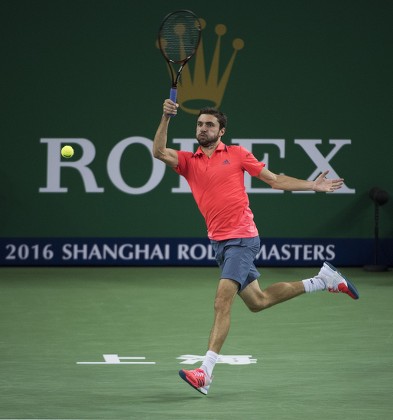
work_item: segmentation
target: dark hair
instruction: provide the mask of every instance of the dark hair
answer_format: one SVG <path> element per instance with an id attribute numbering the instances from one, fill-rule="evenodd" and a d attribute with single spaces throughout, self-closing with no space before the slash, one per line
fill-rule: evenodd
<path id="1" fill-rule="evenodd" d="M 226 128 L 227 124 L 227 117 L 224 113 L 219 110 L 215 108 L 209 107 L 204 107 L 206 108 L 202 108 L 199 112 L 198 117 L 203 114 L 208 114 L 212 115 L 216 117 L 219 123 L 219 129 Z"/>

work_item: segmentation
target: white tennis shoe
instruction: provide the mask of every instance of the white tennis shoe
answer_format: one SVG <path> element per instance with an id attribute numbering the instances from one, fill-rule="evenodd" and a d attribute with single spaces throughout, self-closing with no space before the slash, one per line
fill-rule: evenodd
<path id="1" fill-rule="evenodd" d="M 317 276 L 324 282 L 327 290 L 332 293 L 344 293 L 348 295 L 353 299 L 359 299 L 359 294 L 355 286 L 337 270 L 334 266 L 325 261 L 322 267 Z"/>

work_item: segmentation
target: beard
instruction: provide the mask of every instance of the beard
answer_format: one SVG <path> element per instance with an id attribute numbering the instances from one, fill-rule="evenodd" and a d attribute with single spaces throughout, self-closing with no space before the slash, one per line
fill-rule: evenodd
<path id="1" fill-rule="evenodd" d="M 218 136 L 212 137 L 210 137 L 210 138 L 206 135 L 199 134 L 197 137 L 197 140 L 200 146 L 207 148 L 217 142 L 219 138 Z"/>

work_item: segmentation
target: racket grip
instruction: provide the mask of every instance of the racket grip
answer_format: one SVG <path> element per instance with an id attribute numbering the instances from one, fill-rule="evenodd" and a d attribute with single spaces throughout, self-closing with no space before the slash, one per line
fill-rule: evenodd
<path id="1" fill-rule="evenodd" d="M 177 97 L 177 88 L 171 88 L 170 93 L 170 99 L 174 102 L 176 103 Z"/>
<path id="2" fill-rule="evenodd" d="M 176 103 L 177 97 L 177 88 L 173 87 L 172 87 L 170 91 L 170 99 L 174 102 Z M 176 115 L 172 114 L 171 117 L 172 117 Z"/>

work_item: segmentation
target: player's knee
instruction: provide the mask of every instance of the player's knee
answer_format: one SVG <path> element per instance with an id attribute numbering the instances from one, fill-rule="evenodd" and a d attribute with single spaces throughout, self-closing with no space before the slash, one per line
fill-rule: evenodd
<path id="1" fill-rule="evenodd" d="M 265 308 L 262 305 L 258 304 L 250 304 L 252 305 L 248 305 L 248 308 L 251 312 L 256 313 L 257 313 L 263 310 Z"/>
<path id="2" fill-rule="evenodd" d="M 263 307 L 256 305 L 250 305 L 252 306 L 248 306 L 248 308 L 251 312 L 256 313 L 257 313 L 263 310 Z"/>
<path id="3" fill-rule="evenodd" d="M 251 312 L 256 313 L 260 312 L 270 307 L 270 306 L 267 300 L 263 299 L 259 299 L 251 302 L 248 302 L 247 305 L 248 308 Z"/>
<path id="4" fill-rule="evenodd" d="M 221 312 L 219 313 L 229 312 L 231 307 L 231 300 L 227 299 L 224 297 L 220 296 L 216 296 L 214 303 L 214 308 L 215 312 Z"/>

